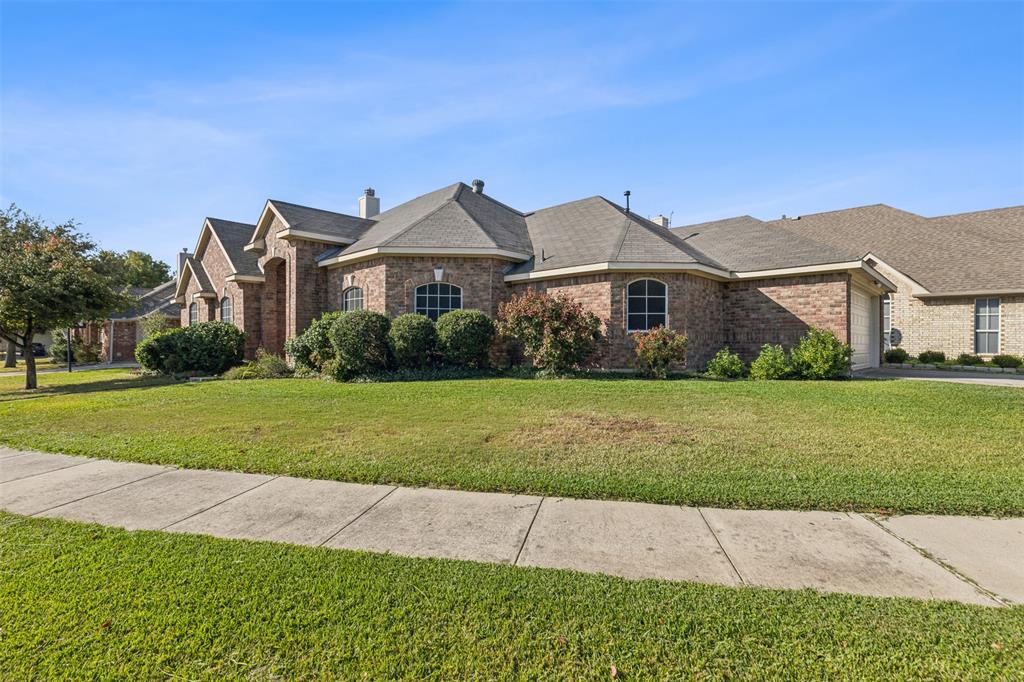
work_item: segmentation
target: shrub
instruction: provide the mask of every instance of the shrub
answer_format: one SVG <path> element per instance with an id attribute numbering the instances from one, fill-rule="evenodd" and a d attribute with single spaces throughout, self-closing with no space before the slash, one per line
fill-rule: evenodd
<path id="1" fill-rule="evenodd" d="M 758 356 L 750 365 L 750 378 L 758 380 L 770 380 L 787 378 L 793 372 L 782 345 L 764 344 Z"/>
<path id="2" fill-rule="evenodd" d="M 892 348 L 885 351 L 884 358 L 887 363 L 899 364 L 906 363 L 910 357 L 908 352 L 904 349 L 900 348 Z"/>
<path id="3" fill-rule="evenodd" d="M 982 358 L 975 354 L 961 353 L 956 360 L 956 364 L 961 365 L 968 366 L 981 365 L 983 362 Z"/>
<path id="4" fill-rule="evenodd" d="M 1019 357 L 1007 354 L 999 354 L 1001 355 L 996 355 L 992 358 L 992 362 L 999 367 L 1006 368 L 1016 368 L 1021 366 L 1024 361 Z"/>
<path id="5" fill-rule="evenodd" d="M 437 330 L 433 320 L 423 315 L 415 313 L 407 313 L 399 316 L 392 321 L 388 337 L 391 351 L 398 367 L 403 368 L 417 369 L 429 366 L 434 360 L 437 344 Z"/>
<path id="6" fill-rule="evenodd" d="M 739 355 L 730 351 L 729 347 L 724 347 L 718 351 L 711 361 L 708 362 L 706 371 L 708 375 L 725 378 L 738 378 L 743 376 L 745 371 L 745 367 L 743 362 Z"/>
<path id="7" fill-rule="evenodd" d="M 436 325 L 438 350 L 444 363 L 453 366 L 473 368 L 484 368 L 489 366 L 489 352 L 495 333 L 494 322 L 479 310 L 454 310 L 440 316 Z"/>
<path id="8" fill-rule="evenodd" d="M 303 333 L 291 338 L 286 341 L 284 348 L 286 355 L 292 358 L 297 369 L 320 373 L 324 372 L 325 367 L 335 359 L 335 351 L 330 339 L 330 329 L 338 318 L 345 313 L 337 312 L 328 312 L 312 322 Z"/>
<path id="9" fill-rule="evenodd" d="M 509 301 L 499 305 L 499 329 L 502 334 L 522 342 L 524 352 L 540 370 L 542 374 L 564 374 L 587 363 L 594 355 L 602 338 L 600 321 L 594 314 L 584 309 L 581 303 L 564 294 L 550 295 L 546 293 L 535 293 L 532 289 L 521 295 L 514 295 Z"/>
<path id="10" fill-rule="evenodd" d="M 919 354 L 918 359 L 921 363 L 932 364 L 945 362 L 945 354 L 941 351 L 925 351 Z"/>
<path id="11" fill-rule="evenodd" d="M 88 364 L 89 363 L 98 363 L 101 358 L 101 353 L 102 349 L 100 345 L 95 343 L 86 343 L 79 341 L 75 348 L 73 349 L 73 353 L 77 362 Z"/>
<path id="12" fill-rule="evenodd" d="M 852 351 L 849 345 L 839 342 L 833 332 L 812 327 L 800 340 L 798 344 L 790 353 L 791 362 L 794 372 L 803 379 L 834 379 L 849 373 Z"/>
<path id="13" fill-rule="evenodd" d="M 67 330 L 54 334 L 52 342 L 49 349 L 50 358 L 58 363 L 67 363 L 67 356 L 68 343 L 67 340 Z M 81 346 L 81 340 L 73 336 L 72 339 L 71 357 L 72 361 L 77 361 L 77 352 Z"/>
<path id="14" fill-rule="evenodd" d="M 390 326 L 390 320 L 386 315 L 368 310 L 361 310 L 342 313 L 335 319 L 328 332 L 331 344 L 334 350 L 334 359 L 323 364 L 323 371 L 341 380 L 347 380 L 359 375 L 385 369 L 389 362 L 388 334 Z"/>
<path id="15" fill-rule="evenodd" d="M 659 326 L 647 331 L 637 332 L 631 335 L 634 343 L 635 364 L 640 373 L 645 376 L 658 379 L 664 379 L 667 375 L 668 367 L 674 363 L 679 364 L 685 364 L 687 345 L 687 338 L 666 327 Z"/>
<path id="16" fill-rule="evenodd" d="M 293 371 L 284 359 L 277 355 L 271 354 L 261 348 L 257 350 L 256 360 L 230 369 L 223 375 L 227 379 L 269 379 L 289 377 L 293 375 Z"/>
<path id="17" fill-rule="evenodd" d="M 143 339 L 163 331 L 173 328 L 170 319 L 161 313 L 157 312 L 153 312 L 142 317 L 139 323 L 141 327 Z"/>
<path id="18" fill-rule="evenodd" d="M 145 339 L 136 346 L 136 359 L 144 369 L 168 374 L 189 371 L 211 374 L 219 374 L 242 361 L 244 345 L 244 333 L 233 325 L 225 322 L 213 321 L 163 331 Z"/>

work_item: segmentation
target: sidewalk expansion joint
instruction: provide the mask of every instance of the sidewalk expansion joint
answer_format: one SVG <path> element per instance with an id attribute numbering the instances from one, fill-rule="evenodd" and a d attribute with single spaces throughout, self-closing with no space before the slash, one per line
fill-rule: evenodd
<path id="1" fill-rule="evenodd" d="M 65 506 L 109 492 L 162 475 L 169 473 L 176 469 L 168 469 L 150 475 L 95 492 L 39 511 L 29 515 L 34 517 Z"/>
<path id="2" fill-rule="evenodd" d="M 164 531 L 172 526 L 187 520 L 219 506 L 227 502 L 259 488 L 281 477 L 276 475 L 252 487 L 230 496 L 211 505 L 186 516 L 162 527 L 157 530 Z"/>
<path id="3" fill-rule="evenodd" d="M 322 547 L 342 533 L 346 529 L 372 510 L 385 499 L 401 487 L 395 486 L 379 498 L 355 517 L 346 523 L 334 533 L 318 544 L 317 547 Z"/>
<path id="4" fill-rule="evenodd" d="M 968 576 L 960 572 L 956 568 L 941 560 L 925 549 L 914 544 L 901 536 L 890 528 L 883 524 L 871 515 L 853 512 L 858 516 L 866 520 L 905 545 L 927 560 L 934 563 L 960 580 L 970 585 L 980 593 L 990 598 L 1002 606 L 1012 606 L 1012 603 L 1000 595 L 982 586 Z"/>
<path id="5" fill-rule="evenodd" d="M 67 466 L 57 468 L 45 471 L 34 473 L 12 479 L 3 481 L 2 484 L 12 483 L 16 481 L 20 481 L 42 475 L 58 471 L 61 471 L 91 463 L 99 460 L 89 458 L 87 461 L 67 465 Z"/>
<path id="6" fill-rule="evenodd" d="M 726 558 L 735 575 L 739 581 L 741 585 L 745 585 L 746 581 L 740 573 L 734 562 L 705 516 L 701 507 L 695 507 L 714 539 Z"/>
<path id="7" fill-rule="evenodd" d="M 515 559 L 512 564 L 513 566 L 518 565 L 519 561 L 535 522 L 539 513 L 541 507 L 546 498 L 542 496 L 537 505 L 533 516 L 524 536 L 516 555 Z"/>

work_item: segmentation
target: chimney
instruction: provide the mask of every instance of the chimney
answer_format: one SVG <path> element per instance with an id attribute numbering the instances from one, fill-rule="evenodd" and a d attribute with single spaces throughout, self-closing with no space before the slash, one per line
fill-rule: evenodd
<path id="1" fill-rule="evenodd" d="M 367 188 L 359 199 L 359 216 L 362 218 L 372 218 L 376 216 L 380 213 L 380 199 L 375 196 L 375 190 L 372 188 Z"/>
<path id="2" fill-rule="evenodd" d="M 484 181 L 480 179 L 474 179 L 471 184 L 473 192 L 479 194 L 483 194 Z"/>
<path id="3" fill-rule="evenodd" d="M 187 247 L 184 247 L 178 255 L 177 260 L 177 271 L 176 276 L 180 279 L 184 266 L 186 258 L 190 255 L 187 251 Z"/>
<path id="4" fill-rule="evenodd" d="M 670 219 L 663 215 L 659 214 L 649 219 L 656 224 L 664 228 L 669 228 L 670 224 Z"/>

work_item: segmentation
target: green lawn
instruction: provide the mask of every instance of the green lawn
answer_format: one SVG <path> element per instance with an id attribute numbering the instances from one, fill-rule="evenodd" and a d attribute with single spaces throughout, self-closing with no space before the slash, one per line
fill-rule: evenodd
<path id="1" fill-rule="evenodd" d="M 161 379 L 135 379 L 115 370 L 40 376 L 44 388 L 29 395 L 16 390 L 18 378 L 0 378 L 0 441 L 7 445 L 120 459 L 346 480 L 737 507 L 849 509 L 913 512 L 1024 514 L 1024 393 L 1021 389 L 914 381 L 784 382 L 643 381 L 618 379 L 557 381 L 500 379 L 374 384 L 339 384 L 313 380 L 233 381 L 173 384 Z"/>
<path id="2" fill-rule="evenodd" d="M 24 373 L 26 368 L 24 358 L 18 357 L 16 367 L 10 368 L 0 366 L 0 374 L 11 373 Z M 37 370 L 52 369 L 59 367 L 51 358 L 36 358 L 36 366 Z"/>
<path id="3" fill-rule="evenodd" d="M 621 579 L 544 569 L 529 569 L 226 540 L 153 532 L 129 533 L 121 530 L 0 514 L 0 679 L 116 678 L 233 679 L 394 679 L 609 679 L 613 664 L 622 680 L 659 679 L 1015 679 L 1024 668 L 1024 608 L 1002 609 L 900 599 L 884 599 Z"/>

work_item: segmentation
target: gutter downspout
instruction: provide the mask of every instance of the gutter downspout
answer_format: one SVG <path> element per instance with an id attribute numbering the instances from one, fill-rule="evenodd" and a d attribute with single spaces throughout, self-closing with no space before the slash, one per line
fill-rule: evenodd
<path id="1" fill-rule="evenodd" d="M 109 340 L 109 360 L 108 364 L 113 364 L 114 348 L 114 329 L 115 321 L 112 317 L 110 320 Z"/>

